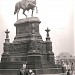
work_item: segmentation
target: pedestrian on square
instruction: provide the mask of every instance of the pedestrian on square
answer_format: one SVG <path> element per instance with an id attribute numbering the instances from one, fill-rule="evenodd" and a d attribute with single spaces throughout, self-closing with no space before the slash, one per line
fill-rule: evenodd
<path id="1" fill-rule="evenodd" d="M 67 75 L 71 75 L 70 70 L 71 69 L 68 69 L 67 74 Z"/>
<path id="2" fill-rule="evenodd" d="M 69 64 L 67 64 L 67 72 L 69 69 Z"/>
<path id="3" fill-rule="evenodd" d="M 74 67 L 73 62 L 71 65 L 71 75 L 73 75 Z"/>
<path id="4" fill-rule="evenodd" d="M 33 71 L 30 69 L 29 70 L 29 74 L 27 75 L 35 75 Z"/>
<path id="5" fill-rule="evenodd" d="M 23 64 L 23 67 L 19 70 L 18 75 L 28 75 L 28 72 L 26 68 L 26 64 Z"/>
<path id="6" fill-rule="evenodd" d="M 62 64 L 62 72 L 65 73 L 66 72 L 66 68 L 64 64 Z"/>
<path id="7" fill-rule="evenodd" d="M 67 71 L 71 69 L 71 67 L 69 63 L 67 63 Z"/>

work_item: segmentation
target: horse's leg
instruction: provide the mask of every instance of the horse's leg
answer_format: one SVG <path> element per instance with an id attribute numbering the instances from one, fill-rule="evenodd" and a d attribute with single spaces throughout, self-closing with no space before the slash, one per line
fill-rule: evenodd
<path id="1" fill-rule="evenodd" d="M 26 17 L 27 19 L 27 15 L 25 14 L 25 10 L 23 10 L 23 13 Z"/>
<path id="2" fill-rule="evenodd" d="M 36 13 L 38 13 L 37 5 L 36 7 L 35 5 L 36 9 Z"/>
<path id="3" fill-rule="evenodd" d="M 17 21 L 18 19 L 18 14 L 20 9 L 18 9 L 17 12 Z"/>
<path id="4" fill-rule="evenodd" d="M 17 11 L 17 21 L 18 19 L 19 8 Z"/>
<path id="5" fill-rule="evenodd" d="M 17 21 L 18 19 L 18 11 L 17 13 Z"/>

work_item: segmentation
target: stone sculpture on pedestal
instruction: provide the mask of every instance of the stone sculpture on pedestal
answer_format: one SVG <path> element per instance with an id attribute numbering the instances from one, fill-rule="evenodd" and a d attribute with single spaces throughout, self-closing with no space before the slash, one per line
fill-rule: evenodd
<path id="1" fill-rule="evenodd" d="M 46 41 L 44 41 L 43 42 L 42 37 L 39 32 L 39 25 L 41 22 L 38 17 L 33 17 L 33 16 L 31 17 L 27 17 L 23 19 L 18 19 L 14 25 L 16 28 L 16 37 L 15 35 L 14 40 L 11 44 L 9 41 L 8 35 L 9 31 L 8 30 L 4 33 L 6 33 L 6 37 L 4 45 L 4 51 L 1 58 L 0 68 L 2 69 L 6 69 L 10 70 L 11 69 L 15 74 L 13 75 L 16 75 L 17 71 L 16 69 L 20 69 L 24 63 L 25 65 L 26 63 L 27 69 L 32 69 L 36 75 L 43 74 L 59 73 L 61 72 L 61 68 L 57 68 L 57 67 L 54 60 L 54 54 L 52 50 L 52 43 L 50 39 L 49 32 L 50 30 L 48 28 L 45 30 L 47 33 Z M 31 9 L 30 6 L 34 5 L 34 7 L 32 9 L 34 8 L 36 4 L 35 0 L 21 0 L 24 1 L 30 1 L 26 3 L 28 4 L 25 3 L 24 7 L 25 6 L 26 6 L 24 10 L 25 12 L 25 10 L 29 10 Z M 16 7 L 14 14 L 15 13 L 19 11 L 19 8 Z M 33 14 L 33 9 L 32 11 L 32 16 Z M 8 73 L 10 72 L 6 71 L 4 72 L 8 72 Z M 15 72 L 16 70 L 16 74 Z"/>
<path id="2" fill-rule="evenodd" d="M 27 15 L 25 13 L 26 9 L 28 12 L 31 8 L 32 12 L 31 16 L 33 17 L 34 8 L 36 7 L 36 14 L 38 12 L 36 4 L 36 0 L 23 0 L 18 2 L 17 2 L 15 6 L 15 9 L 14 14 L 18 13 L 17 14 L 17 20 L 18 18 L 18 14 L 20 9 L 23 9 L 23 13 L 27 18 Z"/>

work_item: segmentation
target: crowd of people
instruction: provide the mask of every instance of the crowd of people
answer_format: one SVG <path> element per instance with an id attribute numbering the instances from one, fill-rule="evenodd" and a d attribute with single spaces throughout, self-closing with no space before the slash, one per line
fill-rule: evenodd
<path id="1" fill-rule="evenodd" d="M 23 67 L 19 70 L 18 75 L 35 75 L 35 74 L 32 69 L 28 69 L 30 70 L 26 69 L 26 64 L 23 64 Z"/>
<path id="2" fill-rule="evenodd" d="M 67 65 L 63 64 L 62 65 L 62 72 L 65 73 L 66 71 L 67 75 L 73 75 L 74 73 L 74 64 L 72 63 L 71 65 L 67 63 Z"/>
<path id="3" fill-rule="evenodd" d="M 73 75 L 74 71 L 74 64 L 72 63 L 71 65 L 67 64 L 68 65 L 62 64 L 62 72 L 65 73 L 65 71 L 67 75 Z M 26 69 L 26 64 L 23 64 L 22 68 L 19 70 L 18 75 L 35 75 L 35 74 L 32 69 Z"/>

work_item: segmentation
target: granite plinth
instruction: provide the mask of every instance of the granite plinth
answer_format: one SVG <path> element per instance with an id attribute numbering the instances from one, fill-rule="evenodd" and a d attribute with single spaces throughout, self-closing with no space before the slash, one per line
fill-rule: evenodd
<path id="1" fill-rule="evenodd" d="M 17 75 L 19 70 L 20 69 L 0 69 L 0 75 Z"/>
<path id="2" fill-rule="evenodd" d="M 10 42 L 8 43 L 5 42 L 4 45 L 4 54 L 3 52 L 0 65 L 0 69 L 3 69 L 1 70 L 0 71 L 3 72 L 3 71 L 8 75 L 9 75 L 9 71 L 10 69 L 12 73 L 13 72 L 12 75 L 13 75 L 13 73 L 15 73 L 14 75 L 18 74 L 17 73 L 17 70 L 15 69 L 19 69 L 24 65 L 22 64 L 26 64 L 28 66 L 25 68 L 30 69 L 32 69 L 35 73 L 36 75 L 43 74 L 60 73 L 62 72 L 61 68 L 57 67 L 57 65 L 55 63 L 54 58 L 54 54 L 52 50 L 52 43 L 49 37 L 49 35 L 46 41 L 43 41 L 41 36 L 39 32 L 39 24 L 42 22 L 36 17 L 28 17 L 30 18 L 21 19 L 15 22 L 17 23 L 14 24 L 16 28 L 16 35 L 13 42 L 11 44 Z"/>
<path id="3" fill-rule="evenodd" d="M 14 44 L 19 43 L 25 42 L 29 42 L 30 39 L 32 39 L 33 35 L 32 36 L 33 26 L 34 25 L 35 36 L 37 39 L 38 40 L 42 40 L 42 38 L 39 32 L 39 24 L 42 22 L 36 17 L 28 17 L 30 18 L 21 19 L 17 20 L 15 24 L 14 24 L 16 27 L 16 35 L 13 42 Z"/>
<path id="4" fill-rule="evenodd" d="M 43 74 L 41 75 L 48 74 L 60 74 L 61 73 L 61 69 L 59 68 L 48 68 L 44 69 L 32 69 L 35 73 L 36 75 L 40 75 Z M 0 75 L 18 75 L 19 69 L 0 69 Z"/>
<path id="5" fill-rule="evenodd" d="M 22 68 L 23 64 L 24 63 L 26 62 L 2 62 L 4 63 L 0 63 L 0 69 L 18 69 Z"/>
<path id="6" fill-rule="evenodd" d="M 26 18 L 17 20 L 15 24 L 13 25 L 16 25 L 24 23 L 31 23 L 29 22 L 33 23 L 31 22 L 36 23 L 34 22 L 38 23 L 36 22 L 40 23 L 41 23 L 41 22 L 38 17 L 30 17 Z"/>

